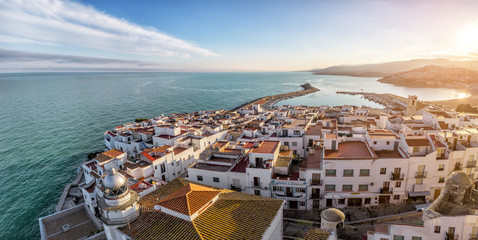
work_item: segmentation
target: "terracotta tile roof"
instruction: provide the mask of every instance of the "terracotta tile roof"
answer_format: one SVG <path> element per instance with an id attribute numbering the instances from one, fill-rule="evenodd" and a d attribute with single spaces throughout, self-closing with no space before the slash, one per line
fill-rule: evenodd
<path id="1" fill-rule="evenodd" d="M 158 201 L 158 205 L 169 209 L 185 215 L 191 215 L 195 213 L 211 200 L 218 195 L 220 191 L 195 184 L 190 183 L 173 193 L 168 196 L 164 199 L 159 202 Z"/>
<path id="2" fill-rule="evenodd" d="M 139 218 L 128 226 L 118 228 L 124 233 L 133 239 L 143 240 L 156 239 L 169 239 L 173 240 L 194 239 L 201 239 L 195 228 L 193 223 L 159 211 L 142 211 L 142 212 Z"/>
<path id="3" fill-rule="evenodd" d="M 438 121 L 439 125 L 442 130 L 449 129 L 447 124 L 443 121 Z"/>
<path id="4" fill-rule="evenodd" d="M 258 148 L 253 148 L 252 151 L 254 153 L 274 153 L 280 145 L 280 141 L 263 141 Z"/>
<path id="5" fill-rule="evenodd" d="M 108 151 L 103 153 L 104 154 L 113 158 L 115 158 L 124 153 L 124 152 L 121 151 L 116 149 L 112 149 Z"/>
<path id="6" fill-rule="evenodd" d="M 172 199 L 178 199 L 190 190 L 191 185 L 197 185 L 192 188 L 202 190 L 207 189 L 213 192 L 220 192 L 218 199 L 191 222 L 186 221 L 159 211 L 151 210 L 147 211 L 143 210 L 139 218 L 128 226 L 120 228 L 121 231 L 133 239 L 261 239 L 263 235 L 276 215 L 283 205 L 283 200 L 274 199 L 237 192 L 225 189 L 220 189 L 213 187 L 207 187 L 201 184 L 193 184 L 189 181 L 181 178 L 177 178 L 140 199 L 141 205 L 145 208 L 151 208 L 158 203 L 158 198 L 162 203 Z M 191 197 L 196 201 L 201 201 L 202 196 L 199 190 L 199 194 Z M 201 204 L 192 207 L 194 210 L 200 208 Z"/>
<path id="7" fill-rule="evenodd" d="M 329 232 L 323 229 L 319 228 L 309 230 L 304 236 L 304 239 L 307 240 L 327 240 L 330 234 Z"/>
<path id="8" fill-rule="evenodd" d="M 282 205 L 284 201 L 236 192 L 222 193 L 217 201 L 193 221 L 200 235 L 204 239 L 260 239 L 269 226 Z"/>

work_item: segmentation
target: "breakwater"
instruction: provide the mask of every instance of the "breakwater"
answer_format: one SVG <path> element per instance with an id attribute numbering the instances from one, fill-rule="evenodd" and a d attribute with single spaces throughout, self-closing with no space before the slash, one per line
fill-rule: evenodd
<path id="1" fill-rule="evenodd" d="M 340 91 L 335 92 L 338 94 L 354 95 L 353 96 L 357 95 L 361 95 L 364 99 L 377 103 L 387 108 L 392 109 L 399 109 L 403 110 L 404 106 L 398 103 L 397 101 L 403 102 L 404 98 L 391 94 L 381 94 L 368 92 Z"/>
<path id="2" fill-rule="evenodd" d="M 320 89 L 316 88 L 310 84 L 306 83 L 300 86 L 304 89 L 300 91 L 291 92 L 263 97 L 250 101 L 239 106 L 233 109 L 232 110 L 232 111 L 236 111 L 242 108 L 247 108 L 253 105 L 254 104 L 259 104 L 266 108 L 270 108 L 271 107 L 279 101 L 287 99 L 306 95 L 315 92 L 320 91 Z"/>

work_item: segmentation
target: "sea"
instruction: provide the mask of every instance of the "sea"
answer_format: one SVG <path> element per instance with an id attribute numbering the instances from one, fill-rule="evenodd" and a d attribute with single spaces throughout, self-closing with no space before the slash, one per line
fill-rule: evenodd
<path id="1" fill-rule="evenodd" d="M 402 87 L 376 82 L 377 78 L 366 78 L 339 76 L 327 76 L 313 75 L 307 72 L 256 72 L 254 73 L 18 73 L 0 74 L 0 208 L 0 239 L 36 239 L 40 237 L 38 223 L 38 218 L 52 214 L 64 186 L 75 178 L 79 164 L 87 159 L 88 153 L 104 150 L 103 132 L 123 123 L 132 122 L 136 118 L 152 118 L 163 114 L 180 113 L 204 110 L 231 109 L 248 101 L 264 96 L 301 90 L 300 85 L 307 82 L 322 90 L 312 94 L 282 101 L 277 104 L 310 105 L 341 105 L 346 104 L 360 106 L 364 105 L 379 108 L 383 107 L 358 96 L 337 95 L 336 91 L 361 91 L 383 93 L 391 93 L 406 97 L 410 94 L 417 95 L 420 100 L 436 100 L 456 98 L 467 94 L 458 90 L 434 88 L 435 89 Z"/>

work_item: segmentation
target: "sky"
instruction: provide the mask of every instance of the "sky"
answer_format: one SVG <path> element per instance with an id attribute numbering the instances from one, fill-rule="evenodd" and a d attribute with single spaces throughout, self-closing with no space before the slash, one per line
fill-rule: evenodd
<path id="1" fill-rule="evenodd" d="M 0 0 L 0 72 L 59 71 L 292 71 L 326 67 L 336 65 L 351 65 L 426 58 L 446 58 L 454 60 L 475 60 L 478 55 L 478 0 L 421 0 L 354 0 L 315 1 L 303 0 L 246 0 L 242 1 L 224 0 L 171 0 L 167 1 L 129 0 L 79 0 L 75 1 L 53 0 Z"/>

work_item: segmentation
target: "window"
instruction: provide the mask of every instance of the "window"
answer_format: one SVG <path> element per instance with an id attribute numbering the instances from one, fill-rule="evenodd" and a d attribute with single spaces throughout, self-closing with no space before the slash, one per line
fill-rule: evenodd
<path id="1" fill-rule="evenodd" d="M 336 176 L 336 169 L 326 169 L 326 176 Z"/>
<path id="2" fill-rule="evenodd" d="M 199 181 L 203 181 L 203 176 L 197 175 L 197 180 Z"/>
<path id="3" fill-rule="evenodd" d="M 397 188 L 401 187 L 401 182 L 399 181 L 395 183 L 395 187 Z"/>
<path id="4" fill-rule="evenodd" d="M 438 172 L 439 171 L 444 171 L 445 165 L 443 164 L 439 164 Z"/>
<path id="5" fill-rule="evenodd" d="M 438 181 L 438 183 L 444 183 L 445 181 L 445 177 L 440 177 Z"/>
<path id="6" fill-rule="evenodd" d="M 219 178 L 217 177 L 213 177 L 213 182 L 219 182 Z"/>
<path id="7" fill-rule="evenodd" d="M 305 193 L 305 188 L 295 188 L 295 192 L 301 192 Z"/>
<path id="8" fill-rule="evenodd" d="M 165 163 L 162 163 L 161 166 L 161 173 L 164 173 L 166 171 L 165 168 Z"/>
<path id="9" fill-rule="evenodd" d="M 335 185 L 331 184 L 326 184 L 325 187 L 325 191 L 335 191 Z"/>
<path id="10" fill-rule="evenodd" d="M 386 145 L 390 145 L 390 142 L 388 141 L 387 140 Z"/>
<path id="11" fill-rule="evenodd" d="M 434 233 L 440 233 L 441 227 L 439 226 L 435 226 L 434 229 Z"/>
<path id="12" fill-rule="evenodd" d="M 368 185 L 366 184 L 363 184 L 359 185 L 359 191 L 368 191 Z"/>
<path id="13" fill-rule="evenodd" d="M 294 135 L 300 135 L 300 131 L 296 130 L 294 131 Z"/>
<path id="14" fill-rule="evenodd" d="M 380 171 L 381 176 L 382 175 L 386 174 L 386 168 L 381 168 Z"/>
<path id="15" fill-rule="evenodd" d="M 289 146 L 289 142 L 284 142 L 284 146 Z"/>
<path id="16" fill-rule="evenodd" d="M 343 205 L 345 204 L 345 198 L 340 198 L 342 199 L 338 199 L 338 204 Z"/>
<path id="17" fill-rule="evenodd" d="M 360 169 L 360 176 L 370 176 L 370 169 Z"/>
<path id="18" fill-rule="evenodd" d="M 282 187 L 273 186 L 273 191 L 282 191 L 283 190 Z"/>
<path id="19" fill-rule="evenodd" d="M 393 235 L 393 240 L 404 240 L 404 236 L 400 235 Z"/>
<path id="20" fill-rule="evenodd" d="M 377 141 L 374 141 L 373 144 L 376 145 L 377 145 Z"/>
<path id="21" fill-rule="evenodd" d="M 300 201 L 299 204 L 300 202 L 300 206 L 305 206 L 305 201 Z"/>
<path id="22" fill-rule="evenodd" d="M 257 195 L 261 195 L 260 192 L 260 190 L 254 190 L 254 194 Z"/>
<path id="23" fill-rule="evenodd" d="M 371 204 L 371 198 L 365 198 L 364 203 L 365 204 Z"/>
<path id="24" fill-rule="evenodd" d="M 342 191 L 352 191 L 352 189 L 353 185 L 343 185 L 342 187 Z"/>
<path id="25" fill-rule="evenodd" d="M 292 142 L 292 146 L 297 146 L 297 142 Z"/>
<path id="26" fill-rule="evenodd" d="M 422 240 L 422 238 L 421 237 L 413 236 L 412 235 L 412 240 Z"/>
<path id="27" fill-rule="evenodd" d="M 393 195 L 393 199 L 396 200 L 400 200 L 400 195 Z"/>
<path id="28" fill-rule="evenodd" d="M 343 176 L 353 176 L 353 169 L 344 169 L 343 174 Z"/>

